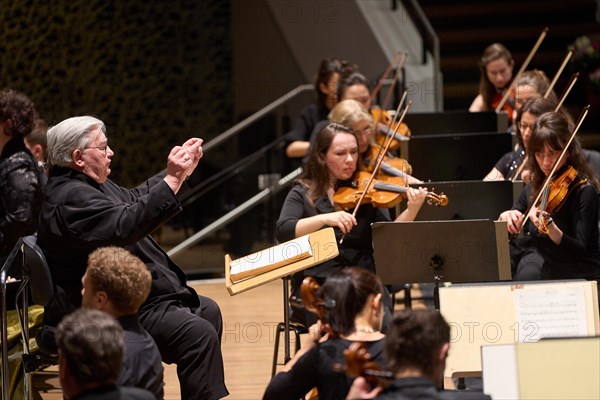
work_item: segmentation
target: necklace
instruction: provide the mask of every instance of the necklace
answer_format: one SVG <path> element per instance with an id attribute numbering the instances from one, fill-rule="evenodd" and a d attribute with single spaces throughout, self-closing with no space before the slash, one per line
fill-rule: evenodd
<path id="1" fill-rule="evenodd" d="M 372 327 L 368 326 L 366 327 L 356 327 L 355 330 L 356 333 L 364 332 L 365 333 L 374 333 L 376 332 Z"/>

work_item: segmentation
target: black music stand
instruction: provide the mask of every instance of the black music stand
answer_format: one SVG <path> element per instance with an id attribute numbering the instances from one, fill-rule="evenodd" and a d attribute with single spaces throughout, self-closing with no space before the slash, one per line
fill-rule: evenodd
<path id="1" fill-rule="evenodd" d="M 419 283 L 434 283 L 434 306 L 439 311 L 439 284 L 445 282 L 485 282 L 511 279 L 510 260 L 506 222 L 498 222 L 487 220 L 460 220 L 454 221 L 408 222 L 384 222 L 376 223 L 372 225 L 374 254 L 378 274 L 384 284 Z"/>

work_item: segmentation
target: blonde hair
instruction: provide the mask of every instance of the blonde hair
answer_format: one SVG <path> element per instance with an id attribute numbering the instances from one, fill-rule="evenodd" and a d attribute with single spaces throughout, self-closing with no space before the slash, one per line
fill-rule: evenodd
<path id="1" fill-rule="evenodd" d="M 152 279 L 151 275 L 147 267 L 139 258 L 123 248 L 112 246 L 97 249 L 89 255 L 86 274 L 94 291 L 104 291 L 117 311 L 127 315 L 136 314 L 139 308 L 147 298 L 150 292 Z"/>
<path id="2" fill-rule="evenodd" d="M 366 109 L 362 105 L 361 103 L 353 99 L 346 99 L 348 100 L 343 100 L 336 104 L 328 115 L 330 122 L 340 124 L 352 129 L 356 123 L 366 120 L 371 124 L 373 124 L 373 119 Z"/>

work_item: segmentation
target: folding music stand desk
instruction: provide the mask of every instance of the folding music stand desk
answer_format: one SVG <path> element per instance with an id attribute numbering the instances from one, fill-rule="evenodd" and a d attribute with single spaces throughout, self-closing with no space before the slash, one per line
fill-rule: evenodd
<path id="1" fill-rule="evenodd" d="M 509 243 L 506 222 L 498 222 L 487 220 L 457 220 L 451 221 L 406 222 L 379 222 L 372 225 L 374 254 L 378 274 L 384 284 L 419 283 L 434 283 L 434 306 L 439 311 L 439 284 L 445 282 L 481 282 L 507 280 L 511 279 L 510 266 Z"/>
<path id="2" fill-rule="evenodd" d="M 273 270 L 254 276 L 238 282 L 232 282 L 230 274 L 230 265 L 232 260 L 228 254 L 225 255 L 225 285 L 231 296 L 241 293 L 279 278 L 283 278 L 284 330 L 284 363 L 290 360 L 290 342 L 289 333 L 290 327 L 288 302 L 289 294 L 288 283 L 291 276 L 295 273 L 322 263 L 334 258 L 338 256 L 339 252 L 336 239 L 333 228 L 329 227 L 312 233 L 308 235 L 309 242 L 312 249 L 312 256 L 277 268 Z"/>

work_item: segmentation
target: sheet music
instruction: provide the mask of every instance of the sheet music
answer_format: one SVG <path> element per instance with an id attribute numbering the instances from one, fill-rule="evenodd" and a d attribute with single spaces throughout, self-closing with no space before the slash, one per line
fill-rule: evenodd
<path id="1" fill-rule="evenodd" d="M 312 249 L 309 240 L 309 236 L 305 235 L 295 239 L 250 255 L 232 261 L 230 265 L 230 276 L 233 281 L 237 281 L 301 260 L 312 256 Z"/>
<path id="2" fill-rule="evenodd" d="M 519 342 L 535 342 L 542 338 L 559 337 L 588 336 L 584 291 L 583 287 L 547 287 L 531 285 L 523 288 L 514 290 L 514 295 L 516 311 L 516 321 L 518 325 Z"/>

